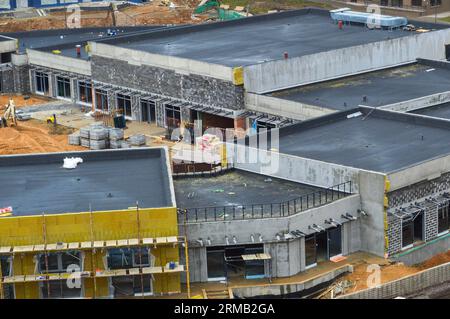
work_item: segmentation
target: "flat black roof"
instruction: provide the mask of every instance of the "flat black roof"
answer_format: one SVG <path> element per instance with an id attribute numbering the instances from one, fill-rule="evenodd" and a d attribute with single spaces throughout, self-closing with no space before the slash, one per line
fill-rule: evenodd
<path id="1" fill-rule="evenodd" d="M 347 110 L 362 105 L 376 107 L 409 100 L 442 92 L 450 91 L 450 69 L 445 68 L 433 67 L 426 65 L 417 63 L 415 64 L 371 72 L 335 80 L 274 92 L 267 95 L 292 101 L 339 110 Z"/>
<path id="2" fill-rule="evenodd" d="M 196 208 L 222 206 L 238 206 L 243 205 L 262 204 L 279 203 L 297 198 L 305 194 L 311 193 L 321 188 L 279 179 L 249 172 L 240 170 L 234 170 L 215 177 L 183 178 L 174 180 L 174 185 L 177 203 L 177 207 L 182 208 Z"/>
<path id="3" fill-rule="evenodd" d="M 448 141 L 450 137 L 450 122 L 446 120 L 421 117 L 413 114 L 407 114 L 368 108 L 358 108 L 353 110 L 338 112 L 281 129 L 279 151 L 286 154 L 363 169 L 387 173 L 395 171 L 439 157 L 450 154 L 450 145 Z M 351 114 L 357 115 L 361 111 L 359 116 L 347 118 Z"/>
<path id="4" fill-rule="evenodd" d="M 109 40 L 104 43 L 164 55 L 174 56 L 229 66 L 236 66 L 257 64 L 265 61 L 282 59 L 285 51 L 292 57 L 300 56 L 395 38 L 407 36 L 415 33 L 398 30 L 391 31 L 383 30 L 371 30 L 362 25 L 348 25 L 341 30 L 333 23 L 327 10 L 309 8 L 265 15 L 256 16 L 229 21 L 175 28 L 168 30 Z M 436 28 L 443 28 L 439 25 L 432 25 Z"/>
<path id="5" fill-rule="evenodd" d="M 37 215 L 42 213 L 49 214 L 87 212 L 91 203 L 93 211 L 118 210 L 135 207 L 137 200 L 141 208 L 168 207 L 173 206 L 171 201 L 170 182 L 168 174 L 165 153 L 162 148 L 141 148 L 143 149 L 96 151 L 44 154 L 0 156 L 0 175 L 3 182 L 8 182 L 1 188 L 0 207 L 13 207 L 13 216 Z M 85 161 L 72 170 L 62 168 L 64 157 L 80 157 Z"/>
<path id="6" fill-rule="evenodd" d="M 88 28 L 64 29 L 41 30 L 20 32 L 4 33 L 0 34 L 6 36 L 19 40 L 19 52 L 23 53 L 27 48 L 34 49 L 49 48 L 44 51 L 49 51 L 57 49 L 61 50 L 63 55 L 67 56 L 76 57 L 76 53 L 74 48 L 75 44 L 85 45 L 90 40 L 95 40 L 114 37 L 107 34 L 109 30 L 117 32 L 117 36 L 134 32 L 147 31 L 160 28 L 162 26 L 139 26 L 137 27 L 110 27 Z M 86 57 L 87 53 L 82 49 L 82 57 Z M 70 48 L 64 49 L 68 44 L 73 44 Z"/>
<path id="7" fill-rule="evenodd" d="M 421 109 L 410 112 L 412 113 L 419 114 L 434 117 L 446 119 L 450 119 L 450 103 L 444 103 L 446 104 L 442 104 L 431 107 Z"/>

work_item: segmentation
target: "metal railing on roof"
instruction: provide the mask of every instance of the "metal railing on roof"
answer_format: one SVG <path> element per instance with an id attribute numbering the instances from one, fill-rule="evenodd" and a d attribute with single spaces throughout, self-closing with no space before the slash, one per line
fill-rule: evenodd
<path id="1" fill-rule="evenodd" d="M 282 217 L 286 217 L 314 208 L 318 207 L 348 196 L 352 194 L 352 181 L 349 181 L 324 189 L 305 194 L 294 199 L 278 203 L 240 205 L 217 206 L 196 208 L 189 208 L 179 209 L 178 213 L 180 217 L 180 222 L 193 223 L 219 221 L 242 220 L 271 218 Z"/>

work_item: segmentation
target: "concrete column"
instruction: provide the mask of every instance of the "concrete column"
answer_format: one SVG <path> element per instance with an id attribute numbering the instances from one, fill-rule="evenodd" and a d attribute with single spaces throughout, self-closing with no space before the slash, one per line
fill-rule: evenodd
<path id="1" fill-rule="evenodd" d="M 207 269 L 207 258 L 206 247 L 192 247 L 188 249 L 189 259 L 189 266 L 190 282 L 207 282 L 208 278 Z M 184 247 L 180 247 L 180 263 L 184 265 L 186 264 L 185 259 Z M 184 272 L 181 277 L 181 282 L 186 283 L 186 275 Z"/>
<path id="2" fill-rule="evenodd" d="M 36 90 L 35 85 L 35 71 L 31 69 L 29 71 L 29 77 L 30 89 L 31 93 L 36 93 L 35 90 Z"/>
<path id="3" fill-rule="evenodd" d="M 70 82 L 71 88 L 71 99 L 73 103 L 76 103 L 78 99 L 78 80 L 76 78 L 72 78 Z"/>
<path id="4" fill-rule="evenodd" d="M 349 253 L 351 244 L 350 242 L 351 238 L 351 227 L 350 222 L 343 224 L 341 229 L 342 249 L 342 253 L 343 255 L 347 255 Z"/>
<path id="5" fill-rule="evenodd" d="M 299 240 L 299 247 L 300 265 L 300 271 L 305 271 L 306 269 L 306 258 L 305 241 L 305 237 L 301 237 Z"/>
<path id="6" fill-rule="evenodd" d="M 114 91 L 112 90 L 108 90 L 107 93 L 108 106 L 110 111 L 116 110 L 116 95 Z"/>
<path id="7" fill-rule="evenodd" d="M 301 254 L 301 249 L 300 240 L 298 239 L 293 239 L 295 240 L 288 241 L 288 249 L 287 262 L 289 266 L 289 276 L 291 276 L 297 274 L 301 271 L 301 259 L 302 261 Z"/>
<path id="8" fill-rule="evenodd" d="M 49 96 L 52 97 L 56 97 L 56 79 L 55 75 L 51 73 L 46 73 L 48 74 L 49 90 Z"/>
<path id="9" fill-rule="evenodd" d="M 137 96 L 131 96 L 131 103 L 132 115 L 132 119 L 135 121 L 141 121 L 141 111 L 139 99 Z"/>
<path id="10" fill-rule="evenodd" d="M 157 102 L 155 106 L 156 118 L 156 124 L 161 127 L 165 127 L 164 114 L 164 104 L 160 102 Z"/>
<path id="11" fill-rule="evenodd" d="M 427 209 L 424 214 L 425 214 L 424 219 L 424 237 L 425 241 L 428 241 L 434 239 L 438 234 L 438 208 L 436 207 L 431 208 L 433 209 Z"/>

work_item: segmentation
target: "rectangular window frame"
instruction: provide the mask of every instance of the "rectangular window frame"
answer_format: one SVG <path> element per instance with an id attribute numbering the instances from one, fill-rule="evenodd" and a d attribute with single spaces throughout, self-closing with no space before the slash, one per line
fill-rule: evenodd
<path id="1" fill-rule="evenodd" d="M 67 282 L 66 278 L 61 280 L 54 280 L 42 282 L 39 282 L 39 287 L 41 299 L 79 299 L 83 297 L 83 282 L 80 288 L 70 288 L 67 286 Z M 78 291 L 79 293 L 72 294 L 68 295 L 67 292 L 74 292 Z M 48 296 L 48 284 L 50 287 L 50 296 Z"/>
<path id="2" fill-rule="evenodd" d="M 442 205 L 438 207 L 438 236 L 440 236 L 448 233 L 450 228 L 450 203 L 444 205 Z"/>
<path id="3" fill-rule="evenodd" d="M 71 91 L 71 82 L 70 78 L 65 77 L 61 76 L 56 76 L 56 96 L 61 99 L 70 100 L 71 100 L 72 96 Z"/>
<path id="4" fill-rule="evenodd" d="M 118 93 L 116 95 L 116 100 L 117 110 L 128 119 L 132 119 L 132 112 L 131 97 L 132 96 L 124 94 Z"/>
<path id="5" fill-rule="evenodd" d="M 109 113 L 109 107 L 108 94 L 106 90 L 100 89 L 95 89 L 95 109 L 98 111 L 105 113 Z"/>
<path id="6" fill-rule="evenodd" d="M 48 273 L 67 273 L 67 268 L 68 267 L 64 268 L 63 256 L 69 255 L 72 256 L 79 261 L 78 265 L 81 271 L 83 270 L 83 266 L 82 262 L 83 260 L 81 251 L 66 251 L 68 252 L 63 252 L 47 253 L 47 260 L 56 258 L 56 267 L 48 268 Z M 47 269 L 45 261 L 45 254 L 39 254 L 37 259 L 38 263 L 38 272 L 42 274 L 47 273 Z"/>
<path id="7" fill-rule="evenodd" d="M 92 83 L 89 81 L 78 81 L 78 102 L 87 105 L 92 105 L 93 101 L 92 88 Z"/>
<path id="8" fill-rule="evenodd" d="M 43 72 L 36 71 L 35 74 L 34 78 L 35 84 L 35 90 L 36 94 L 41 95 L 48 96 L 50 92 L 49 89 L 49 76 L 47 73 Z"/>

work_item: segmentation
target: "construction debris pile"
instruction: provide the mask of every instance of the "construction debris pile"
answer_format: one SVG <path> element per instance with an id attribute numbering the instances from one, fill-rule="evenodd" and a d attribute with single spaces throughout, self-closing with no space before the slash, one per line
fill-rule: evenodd
<path id="1" fill-rule="evenodd" d="M 131 136 L 126 140 L 124 137 L 124 133 L 123 129 L 108 127 L 98 123 L 94 123 L 82 128 L 78 131 L 68 136 L 68 141 L 70 145 L 80 145 L 84 147 L 89 148 L 92 150 L 111 149 L 115 149 L 135 147 L 141 147 L 146 145 L 146 137 L 142 134 L 138 134 Z"/>

